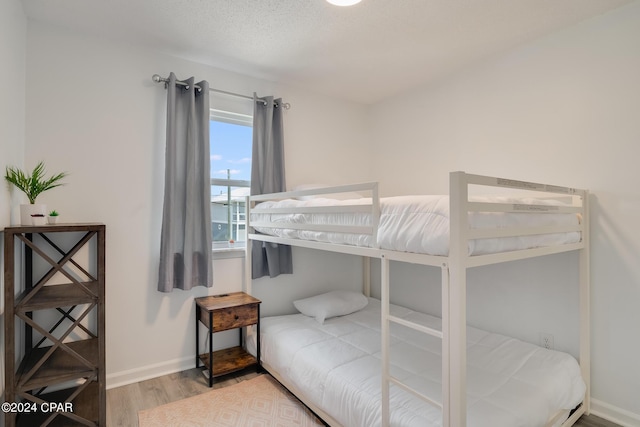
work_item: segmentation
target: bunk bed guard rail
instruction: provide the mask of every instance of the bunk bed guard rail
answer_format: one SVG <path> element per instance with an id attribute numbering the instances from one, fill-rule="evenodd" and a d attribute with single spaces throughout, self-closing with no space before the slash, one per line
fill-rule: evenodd
<path id="1" fill-rule="evenodd" d="M 286 229 L 297 230 L 361 234 L 369 236 L 373 248 L 378 248 L 377 237 L 380 218 L 380 203 L 378 185 L 377 181 L 357 184 L 335 186 L 251 196 L 247 197 L 247 204 L 250 213 L 256 203 L 289 199 L 298 199 L 302 200 L 316 196 L 324 196 L 329 197 L 336 194 L 357 193 L 363 196 L 370 196 L 369 202 L 352 204 L 346 202 L 336 206 L 318 206 L 282 207 L 260 208 L 260 214 L 284 215 L 291 214 L 345 214 L 367 213 L 371 215 L 371 223 L 367 225 L 355 225 L 292 223 L 286 223 Z M 258 221 L 252 222 L 248 213 L 247 218 L 247 227 L 249 238 L 266 241 L 275 241 L 267 236 L 253 234 L 254 228 L 272 229 L 283 227 L 283 223 L 276 221 Z M 357 249 L 358 254 L 362 254 Z"/>

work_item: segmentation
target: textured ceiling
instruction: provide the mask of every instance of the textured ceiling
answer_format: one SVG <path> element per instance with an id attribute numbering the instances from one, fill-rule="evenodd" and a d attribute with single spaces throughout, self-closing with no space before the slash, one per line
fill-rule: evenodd
<path id="1" fill-rule="evenodd" d="M 75 30 L 150 48 L 196 61 L 266 79 L 306 86 L 318 92 L 362 103 L 373 103 L 451 72 L 477 60 L 603 13 L 627 3 L 632 0 L 364 0 L 358 5 L 347 8 L 333 6 L 322 0 L 23 0 L 24 9 L 30 19 L 64 26 Z"/>

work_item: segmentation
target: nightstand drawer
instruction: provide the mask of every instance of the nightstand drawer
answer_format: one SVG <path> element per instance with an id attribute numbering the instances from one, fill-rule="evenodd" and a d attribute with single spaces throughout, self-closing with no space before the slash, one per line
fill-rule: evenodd
<path id="1" fill-rule="evenodd" d="M 213 320 L 212 331 L 215 332 L 223 331 L 256 324 L 258 320 L 258 304 L 248 304 L 246 305 L 217 310 L 212 312 Z M 208 313 L 203 312 L 201 317 L 206 317 L 206 319 L 201 319 L 202 323 L 208 327 L 209 325 Z"/>

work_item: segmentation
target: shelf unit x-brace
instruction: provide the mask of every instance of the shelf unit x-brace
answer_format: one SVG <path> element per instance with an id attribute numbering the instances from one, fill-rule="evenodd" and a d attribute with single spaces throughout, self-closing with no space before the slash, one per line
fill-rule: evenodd
<path id="1" fill-rule="evenodd" d="M 34 366 L 26 373 L 23 374 L 20 380 L 20 386 L 24 386 L 38 370 L 51 356 L 58 348 L 66 352 L 93 371 L 96 366 L 81 355 L 63 343 L 63 341 L 91 311 L 96 305 L 96 303 L 92 303 L 81 315 L 64 333 L 59 339 L 49 333 L 32 319 L 23 313 L 18 313 L 17 315 L 33 328 L 42 334 L 47 338 L 52 341 L 53 344 Z"/>
<path id="2" fill-rule="evenodd" d="M 73 305 L 66 311 L 61 308 L 56 308 L 57 311 L 62 314 L 62 317 L 47 331 L 51 334 L 60 326 L 65 319 L 67 319 L 72 322 L 76 322 L 76 320 L 71 314 L 75 309 L 78 305 Z M 92 338 L 97 338 L 97 335 L 82 324 L 81 323 L 76 326 Z M 46 340 L 48 336 L 43 336 L 34 347 L 37 348 L 41 346 Z"/>
<path id="3" fill-rule="evenodd" d="M 98 337 L 92 332 L 80 323 L 91 311 L 95 307 L 97 296 L 63 267 L 68 263 L 79 269 L 91 282 L 98 280 L 72 258 L 97 232 L 89 230 L 67 253 L 63 250 L 44 234 L 38 234 L 63 257 L 58 262 L 46 255 L 42 249 L 33 243 L 31 239 L 26 236 L 18 235 L 18 238 L 24 242 L 26 246 L 32 250 L 49 263 L 52 267 L 25 296 L 16 307 L 16 315 L 25 321 L 29 326 L 42 334 L 43 338 L 35 345 L 36 349 L 48 339 L 54 343 L 45 354 L 30 371 L 22 375 L 20 383 L 24 385 L 51 356 L 58 349 L 63 350 L 92 370 L 93 364 L 75 351 L 64 345 L 63 340 L 78 327 L 92 338 Z M 70 314 L 78 305 L 74 305 L 66 312 L 59 307 L 55 309 L 63 315 L 48 332 L 34 321 L 30 311 L 24 311 L 32 299 L 45 285 L 53 276 L 56 272 L 60 272 L 74 284 L 80 287 L 94 302 L 80 314 L 77 320 Z M 59 339 L 52 334 L 62 323 L 65 319 L 69 319 L 72 323 Z"/>
<path id="4" fill-rule="evenodd" d="M 77 320 L 70 314 L 76 309 L 77 305 L 73 305 L 66 311 L 58 307 L 55 309 L 63 316 L 48 330 L 51 335 L 62 323 L 66 319 L 74 323 Z M 71 264 L 76 268 L 90 280 L 94 281 L 98 280 L 94 276 L 85 269 L 72 258 L 69 258 L 67 262 Z M 62 256 L 65 257 L 68 253 L 63 250 L 44 234 L 40 234 L 40 237 L 45 241 Z M 85 333 L 92 338 L 97 338 L 97 335 L 80 323 L 76 325 Z M 36 348 L 40 347 L 46 340 L 48 336 L 43 336 L 35 345 Z M 61 265 L 62 258 L 56 264 Z M 96 233 L 91 233 L 91 236 L 88 236 L 89 238 Z M 56 271 L 53 267 L 50 271 Z"/>
<path id="5" fill-rule="evenodd" d="M 30 289 L 28 289 L 26 294 L 17 307 L 19 309 L 29 303 L 29 302 L 46 283 L 58 272 L 62 274 L 69 279 L 72 283 L 76 285 L 90 297 L 97 298 L 97 295 L 88 288 L 81 282 L 63 268 L 66 263 L 71 261 L 73 256 L 97 233 L 94 231 L 90 231 L 74 245 L 72 249 L 65 253 L 56 245 L 54 245 L 56 249 L 65 255 L 57 262 L 51 258 L 40 248 L 34 244 L 32 240 L 23 235 L 16 236 L 30 249 L 39 255 L 43 259 L 53 267 Z M 95 279 L 83 269 L 80 270 L 95 282 Z M 73 261 L 73 265 L 77 266 L 77 262 Z M 48 238 L 44 241 L 51 242 Z"/>

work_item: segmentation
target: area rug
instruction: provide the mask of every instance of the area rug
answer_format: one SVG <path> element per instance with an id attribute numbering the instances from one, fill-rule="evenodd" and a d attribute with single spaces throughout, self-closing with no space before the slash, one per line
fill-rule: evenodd
<path id="1" fill-rule="evenodd" d="M 151 409 L 138 411 L 139 427 L 228 427 L 260 427 L 319 426 L 323 425 L 313 414 L 275 380 L 270 375 L 262 375 L 255 378 Z"/>

